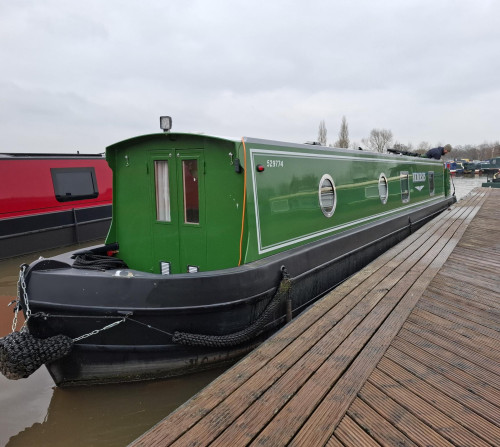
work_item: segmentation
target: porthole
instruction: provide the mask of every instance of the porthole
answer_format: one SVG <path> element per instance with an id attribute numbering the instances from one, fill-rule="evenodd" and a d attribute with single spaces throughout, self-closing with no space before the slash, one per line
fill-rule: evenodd
<path id="1" fill-rule="evenodd" d="M 329 218 L 333 215 L 335 210 L 336 204 L 336 194 L 334 181 L 330 175 L 326 174 L 321 177 L 319 188 L 319 201 L 321 209 L 324 215 Z"/>
<path id="2" fill-rule="evenodd" d="M 378 186 L 379 196 L 382 203 L 382 204 L 386 204 L 388 199 L 388 182 L 386 176 L 382 172 L 379 177 Z"/>

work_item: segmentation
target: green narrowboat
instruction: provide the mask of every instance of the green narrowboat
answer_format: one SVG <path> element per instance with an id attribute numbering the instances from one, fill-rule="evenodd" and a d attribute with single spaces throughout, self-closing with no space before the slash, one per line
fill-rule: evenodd
<path id="1" fill-rule="evenodd" d="M 500 171 L 500 157 L 494 157 L 482 163 L 482 169 L 483 173 L 489 176 L 492 176 Z"/>
<path id="2" fill-rule="evenodd" d="M 31 335 L 39 340 L 62 334 L 72 340 L 69 354 L 45 364 L 57 385 L 128 381 L 177 375 L 235 361 L 331 289 L 452 204 L 456 199 L 450 191 L 449 174 L 438 160 L 250 138 L 233 139 L 197 134 L 166 132 L 132 138 L 107 147 L 106 158 L 113 172 L 113 219 L 105 245 L 36 261 L 21 271 L 20 302 L 25 313 L 29 309 L 27 326 Z"/>

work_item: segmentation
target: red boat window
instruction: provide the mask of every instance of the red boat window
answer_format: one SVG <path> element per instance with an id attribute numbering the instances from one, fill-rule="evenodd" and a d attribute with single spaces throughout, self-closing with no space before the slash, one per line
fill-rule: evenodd
<path id="1" fill-rule="evenodd" d="M 196 159 L 182 160 L 183 174 L 184 206 L 184 222 L 198 224 L 199 222 L 199 202 L 198 179 L 198 164 Z"/>
<path id="2" fill-rule="evenodd" d="M 51 168 L 51 172 L 55 195 L 56 199 L 60 202 L 97 198 L 99 194 L 97 184 L 95 171 L 94 167 L 79 167 L 77 168 Z"/>
<path id="3" fill-rule="evenodd" d="M 156 205 L 157 221 L 170 222 L 171 218 L 170 213 L 170 199 L 169 182 L 168 161 L 164 160 L 158 160 L 154 162 L 155 170 Z"/>

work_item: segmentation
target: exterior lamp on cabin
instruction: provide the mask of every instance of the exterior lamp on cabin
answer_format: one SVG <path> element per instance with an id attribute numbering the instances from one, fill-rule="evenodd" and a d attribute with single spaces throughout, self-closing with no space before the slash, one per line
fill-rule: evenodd
<path id="1" fill-rule="evenodd" d="M 169 116 L 161 116 L 160 119 L 160 128 L 165 132 L 169 132 L 172 127 L 172 118 Z"/>

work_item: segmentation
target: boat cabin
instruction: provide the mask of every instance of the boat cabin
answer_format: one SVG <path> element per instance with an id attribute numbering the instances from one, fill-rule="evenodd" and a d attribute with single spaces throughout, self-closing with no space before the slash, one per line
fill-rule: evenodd
<path id="1" fill-rule="evenodd" d="M 107 147 L 106 158 L 113 171 L 113 220 L 106 243 L 119 243 L 119 256 L 130 268 L 145 272 L 168 274 L 204 272 L 235 267 L 375 221 L 393 216 L 399 212 L 438 200 L 450 193 L 442 163 L 428 159 L 272 141 L 252 138 L 232 139 L 204 135 L 167 132 L 136 137 Z"/>

